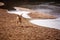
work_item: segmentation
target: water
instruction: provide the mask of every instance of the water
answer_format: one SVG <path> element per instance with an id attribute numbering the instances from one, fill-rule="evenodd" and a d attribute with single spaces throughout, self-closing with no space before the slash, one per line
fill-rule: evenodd
<path id="1" fill-rule="evenodd" d="M 54 2 L 46 2 L 48 3 L 43 3 L 36 5 L 21 5 L 21 6 L 32 9 L 36 11 L 45 13 L 46 14 L 50 14 L 58 17 L 56 18 L 58 19 L 36 19 L 30 20 L 30 23 L 34 23 L 33 24 L 46 27 L 58 29 L 60 30 L 60 4 L 58 4 Z M 9 13 L 13 13 L 21 15 L 21 13 L 23 17 L 28 18 L 32 18 L 26 14 L 30 13 L 31 12 L 23 11 L 9 11 Z M 54 3 L 55 3 L 55 4 L 54 5 Z"/>
<path id="2" fill-rule="evenodd" d="M 16 14 L 21 15 L 25 18 L 32 18 L 26 14 L 31 13 L 27 11 L 23 11 L 19 10 L 20 11 L 8 11 L 8 13 L 12 13 Z"/>
<path id="3" fill-rule="evenodd" d="M 30 22 L 36 25 L 47 27 L 52 28 L 59 29 L 60 31 L 60 18 L 56 18 L 58 19 L 40 19 L 42 20 L 38 19 L 34 20 L 30 20 Z"/>

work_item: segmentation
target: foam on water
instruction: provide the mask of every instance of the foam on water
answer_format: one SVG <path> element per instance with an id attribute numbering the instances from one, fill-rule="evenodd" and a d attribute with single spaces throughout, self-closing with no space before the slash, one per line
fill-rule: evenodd
<path id="1" fill-rule="evenodd" d="M 47 27 L 51 28 L 60 29 L 60 18 L 56 18 L 58 19 L 38 19 L 30 20 L 30 22 L 36 25 Z M 30 12 L 22 11 L 8 11 L 9 13 L 20 14 L 18 15 L 24 14 L 22 16 L 26 18 L 30 18 L 27 14 Z"/>
<path id="2" fill-rule="evenodd" d="M 12 14 L 12 13 L 16 14 L 21 15 L 25 18 L 32 18 L 26 14 L 31 13 L 26 11 L 22 11 L 18 10 L 20 11 L 9 11 L 7 12 Z"/>
<path id="3" fill-rule="evenodd" d="M 56 19 L 40 19 L 34 20 L 30 20 L 30 22 L 36 25 L 47 27 L 52 28 L 59 29 L 60 31 L 60 18 Z"/>
<path id="4" fill-rule="evenodd" d="M 30 20 L 29 22 L 34 24 L 37 25 L 46 27 L 58 29 L 60 30 L 60 7 L 50 5 L 46 5 L 42 4 L 40 5 L 36 5 L 34 6 L 33 9 L 36 11 L 41 12 L 47 13 L 55 15 L 59 16 L 58 17 L 57 19 L 38 19 Z M 12 13 L 21 15 L 21 13 L 23 17 L 26 18 L 32 18 L 27 15 L 27 14 L 31 12 L 23 11 L 17 10 L 19 11 L 8 11 L 8 13 Z M 32 7 L 32 5 L 27 5 L 30 7 L 31 6 Z M 34 9 L 35 6 L 37 7 Z"/>

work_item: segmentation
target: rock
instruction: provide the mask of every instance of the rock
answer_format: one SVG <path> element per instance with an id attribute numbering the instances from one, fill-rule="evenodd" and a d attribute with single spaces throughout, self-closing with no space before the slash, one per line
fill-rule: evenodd
<path id="1" fill-rule="evenodd" d="M 0 6 L 3 6 L 5 4 L 1 2 L 0 1 Z"/>
<path id="2" fill-rule="evenodd" d="M 31 18 L 36 19 L 56 19 L 58 17 L 48 14 L 36 12 L 33 12 L 28 14 Z"/>
<path id="3" fill-rule="evenodd" d="M 0 16 L 0 40 L 60 40 L 60 30 L 51 28 L 48 28 L 40 26 L 35 25 L 30 23 L 29 20 L 28 20 L 24 18 L 20 15 L 15 14 L 11 14 L 1 11 L 2 12 L 4 13 L 1 15 Z M 5 16 L 5 14 L 6 14 L 6 15 Z M 4 21 L 3 22 L 3 20 L 4 20 Z"/>

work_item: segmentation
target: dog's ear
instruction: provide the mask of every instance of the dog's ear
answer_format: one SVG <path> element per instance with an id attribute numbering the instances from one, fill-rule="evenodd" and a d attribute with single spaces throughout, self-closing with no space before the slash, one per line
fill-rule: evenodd
<path id="1" fill-rule="evenodd" d="M 36 19 L 56 19 L 57 17 L 49 14 L 37 12 L 33 12 L 28 14 L 31 18 Z"/>
<path id="2" fill-rule="evenodd" d="M 0 2 L 0 6 L 3 6 L 5 4 L 2 2 Z"/>

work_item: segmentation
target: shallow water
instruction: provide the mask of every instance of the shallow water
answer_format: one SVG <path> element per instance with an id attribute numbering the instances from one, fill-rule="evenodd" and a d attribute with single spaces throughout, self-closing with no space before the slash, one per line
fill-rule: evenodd
<path id="1" fill-rule="evenodd" d="M 59 5 L 57 4 L 53 4 L 53 5 L 51 4 L 55 2 L 51 2 L 49 3 L 44 3 L 37 5 L 22 5 L 22 6 L 32 9 L 36 11 L 41 12 L 48 14 L 50 14 L 54 15 L 58 17 L 57 19 L 38 19 L 30 20 L 31 23 L 41 26 L 52 28 L 59 29 L 60 31 L 60 7 L 55 5 Z M 23 11 L 9 11 L 9 13 L 13 13 L 21 15 L 22 13 L 22 16 L 26 18 L 30 18 L 27 14 L 31 12 Z"/>

